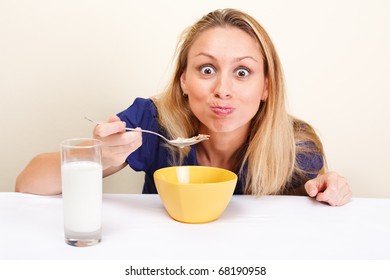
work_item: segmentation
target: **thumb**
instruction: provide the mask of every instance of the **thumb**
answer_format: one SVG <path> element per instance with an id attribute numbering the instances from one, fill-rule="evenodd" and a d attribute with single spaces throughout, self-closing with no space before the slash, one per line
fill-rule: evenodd
<path id="1" fill-rule="evenodd" d="M 112 122 L 121 121 L 121 120 L 117 115 L 113 115 L 109 117 L 108 122 Z"/>

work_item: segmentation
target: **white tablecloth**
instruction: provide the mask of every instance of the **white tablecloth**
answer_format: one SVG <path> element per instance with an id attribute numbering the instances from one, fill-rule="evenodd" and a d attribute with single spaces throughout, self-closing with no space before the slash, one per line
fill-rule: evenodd
<path id="1" fill-rule="evenodd" d="M 151 259 L 158 260 L 181 259 L 221 259 L 255 259 L 282 260 L 297 259 L 301 260 L 314 259 L 359 259 L 390 259 L 390 200 L 355 198 L 347 205 L 340 207 L 332 207 L 315 201 L 308 197 L 282 196 L 268 196 L 257 198 L 250 196 L 234 196 L 222 216 L 216 221 L 205 224 L 186 224 L 172 220 L 166 212 L 158 195 L 110 194 L 105 194 L 103 198 L 103 226 L 102 243 L 91 247 L 77 248 L 65 244 L 63 235 L 62 196 L 42 196 L 0 192 L 0 259 L 88 259 L 92 260 L 103 259 Z"/>

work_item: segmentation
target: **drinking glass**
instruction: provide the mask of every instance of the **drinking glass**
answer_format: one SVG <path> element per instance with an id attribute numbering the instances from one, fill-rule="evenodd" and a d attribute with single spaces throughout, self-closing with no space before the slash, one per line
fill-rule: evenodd
<path id="1" fill-rule="evenodd" d="M 61 143 L 61 168 L 62 190 L 65 238 L 65 242 L 70 245 L 78 247 L 82 247 L 94 245 L 99 243 L 101 239 L 101 219 L 102 197 L 102 175 L 101 152 L 101 141 L 95 139 L 85 138 L 75 138 L 66 140 Z"/>

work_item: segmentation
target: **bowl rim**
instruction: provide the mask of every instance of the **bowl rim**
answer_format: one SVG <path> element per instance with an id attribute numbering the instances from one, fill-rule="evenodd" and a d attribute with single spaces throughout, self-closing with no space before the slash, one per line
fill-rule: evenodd
<path id="1" fill-rule="evenodd" d="M 207 166 L 193 165 L 184 165 L 180 166 L 173 166 L 163 167 L 156 170 L 153 175 L 154 180 L 159 179 L 159 173 L 160 173 L 164 170 L 170 169 L 174 169 L 180 167 L 185 167 L 201 169 L 212 169 L 219 170 L 223 171 L 232 176 L 232 178 L 231 179 L 215 182 L 205 183 L 201 183 L 201 185 L 208 186 L 222 183 L 223 182 L 229 182 L 233 181 L 238 180 L 238 178 L 237 174 L 227 169 L 222 168 L 218 167 Z M 180 185 L 191 186 L 195 185 L 199 185 L 199 183 L 180 183 Z M 175 184 L 179 182 L 175 181 L 167 180 L 167 182 Z"/>

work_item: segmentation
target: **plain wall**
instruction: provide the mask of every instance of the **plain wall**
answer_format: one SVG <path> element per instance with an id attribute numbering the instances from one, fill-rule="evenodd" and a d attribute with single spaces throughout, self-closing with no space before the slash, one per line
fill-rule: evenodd
<path id="1" fill-rule="evenodd" d="M 244 10 L 256 18 L 268 31 L 276 46 L 283 64 L 288 96 L 288 108 L 292 114 L 309 122 L 317 129 L 326 150 L 329 169 L 338 171 L 348 179 L 355 197 L 390 197 L 390 178 L 387 174 L 390 166 L 390 131 L 390 16 L 390 2 L 381 0 L 351 1 L 338 0 L 332 1 L 244 1 L 206 1 L 200 0 L 176 1 L 106 1 L 100 0 L 44 1 L 0 0 L 0 124 L 1 134 L 0 191 L 13 191 L 16 176 L 33 156 L 41 152 L 58 150 L 60 142 L 66 138 L 91 136 L 93 125 L 83 119 L 85 115 L 98 120 L 106 120 L 109 116 L 127 108 L 137 96 L 147 97 L 160 93 L 172 73 L 172 59 L 178 37 L 182 30 L 208 12 L 218 8 L 232 7 Z M 106 192 L 140 192 L 144 176 L 127 168 L 103 181 Z"/>

